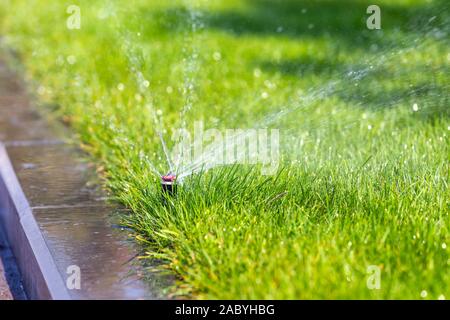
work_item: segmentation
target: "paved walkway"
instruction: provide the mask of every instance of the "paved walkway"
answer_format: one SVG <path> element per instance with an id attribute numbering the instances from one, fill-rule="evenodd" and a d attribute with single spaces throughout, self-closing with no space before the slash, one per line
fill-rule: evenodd
<path id="1" fill-rule="evenodd" d="M 70 145 L 64 143 L 65 129 L 55 123 L 51 124 L 34 108 L 21 81 L 7 69 L 0 59 L 0 139 L 5 145 L 16 174 L 38 225 L 62 278 L 66 280 L 68 268 L 78 267 L 81 276 L 80 288 L 71 288 L 69 293 L 73 299 L 156 299 L 161 298 L 162 289 L 172 282 L 172 278 L 145 272 L 140 264 L 133 259 L 141 253 L 130 239 L 127 231 L 118 227 L 119 221 L 114 213 L 123 209 L 106 201 L 108 196 L 98 184 L 98 178 L 93 166 L 81 159 L 79 150 Z"/>
<path id="2" fill-rule="evenodd" d="M 2 230 L 2 226 L 0 224 L 0 300 L 25 299 L 25 295 L 22 287 L 20 274 L 16 265 L 14 257 L 10 249 Z M 15 103 L 22 103 L 25 95 L 19 88 L 20 86 L 16 78 L 6 67 L 4 63 L 0 59 L 0 109 L 8 107 L 13 107 Z M 0 115 L 0 129 L 4 129 L 9 130 L 6 126 L 6 119 Z M 2 141 L 4 137 L 0 137 L 0 141 Z"/>
<path id="3" fill-rule="evenodd" d="M 3 260 L 7 249 L 7 245 L 1 231 L 1 225 L 0 228 L 0 300 L 9 300 L 13 299 L 11 291 L 8 283 L 6 278 L 6 274 Z M 7 83 L 8 83 L 7 78 L 6 69 L 0 61 L 0 97 L 4 97 L 7 93 L 10 88 L 10 83 L 8 86 Z M 0 118 L 0 127 L 3 122 Z"/>

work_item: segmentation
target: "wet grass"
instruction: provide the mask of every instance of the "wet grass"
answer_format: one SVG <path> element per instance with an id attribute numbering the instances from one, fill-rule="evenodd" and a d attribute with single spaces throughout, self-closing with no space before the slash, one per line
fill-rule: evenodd
<path id="1" fill-rule="evenodd" d="M 146 1 L 80 1 L 82 20 L 81 30 L 66 29 L 66 4 L 49 1 L 12 1 L 0 3 L 0 32 L 5 36 L 3 45 L 17 49 L 31 90 L 42 104 L 58 105 L 52 112 L 72 126 L 76 140 L 97 159 L 98 169 L 111 193 L 134 212 L 124 217 L 124 223 L 136 230 L 136 238 L 148 251 L 144 259 L 162 259 L 179 280 L 172 293 L 202 298 L 286 298 L 388 298 L 393 299 L 450 297 L 449 251 L 449 130 L 450 126 L 448 50 L 449 12 L 444 1 L 380 1 L 383 31 L 368 31 L 365 26 L 367 1 L 270 1 L 266 0 L 198 1 L 162 1 L 151 4 Z M 187 104 L 191 109 L 186 112 L 187 129 L 191 131 L 194 121 L 203 120 L 207 128 L 246 128 L 257 126 L 266 115 L 289 109 L 287 115 L 271 119 L 269 128 L 281 129 L 282 158 L 279 172 L 273 176 L 262 176 L 259 169 L 242 166 L 219 168 L 192 177 L 180 188 L 176 197 L 162 200 L 157 177 L 152 172 L 149 162 L 166 171 L 153 114 L 157 113 L 167 139 L 182 124 L 180 114 Z M 369 287 L 371 265 L 380 268 L 380 289 L 372 291 Z"/>

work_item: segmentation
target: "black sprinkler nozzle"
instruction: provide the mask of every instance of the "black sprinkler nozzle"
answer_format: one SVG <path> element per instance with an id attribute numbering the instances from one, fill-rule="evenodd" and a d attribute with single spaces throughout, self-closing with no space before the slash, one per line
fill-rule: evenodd
<path id="1" fill-rule="evenodd" d="M 162 191 L 165 193 L 169 195 L 174 195 L 176 192 L 176 175 L 170 173 L 161 177 L 161 183 Z"/>

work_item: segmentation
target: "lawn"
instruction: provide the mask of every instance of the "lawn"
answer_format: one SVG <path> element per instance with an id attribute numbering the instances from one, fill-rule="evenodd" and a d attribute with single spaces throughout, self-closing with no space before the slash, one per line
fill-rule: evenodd
<path id="1" fill-rule="evenodd" d="M 403 0 L 380 0 L 382 30 L 368 30 L 366 25 L 368 1 L 232 0 L 89 1 L 3 0 L 0 4 L 0 30 L 3 55 L 15 49 L 9 60 L 21 69 L 32 94 L 45 110 L 72 127 L 73 141 L 88 151 L 112 197 L 132 210 L 123 217 L 123 223 L 134 230 L 134 238 L 146 249 L 141 261 L 162 260 L 161 270 L 176 275 L 177 281 L 167 294 L 212 299 L 450 299 L 450 194 L 449 190 L 450 78 L 450 9 L 447 1 Z M 272 175 L 262 175 L 259 165 L 218 166 L 191 175 L 179 186 L 176 197 L 162 197 L 156 169 L 164 173 L 168 170 L 158 132 L 162 134 L 171 149 L 176 141 L 170 138 L 179 127 L 192 133 L 198 121 L 223 133 L 227 129 L 267 128 L 280 130 L 280 156 L 278 170 Z M 77 4 L 81 10 L 81 29 L 67 28 L 67 6 Z"/>

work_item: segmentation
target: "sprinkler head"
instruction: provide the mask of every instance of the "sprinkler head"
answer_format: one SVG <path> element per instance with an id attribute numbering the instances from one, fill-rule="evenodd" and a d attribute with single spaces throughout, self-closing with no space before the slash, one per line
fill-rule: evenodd
<path id="1" fill-rule="evenodd" d="M 161 184 L 162 190 L 163 192 L 168 194 L 171 195 L 175 194 L 176 190 L 176 175 L 172 174 L 173 173 L 168 173 L 168 174 L 161 177 Z"/>

